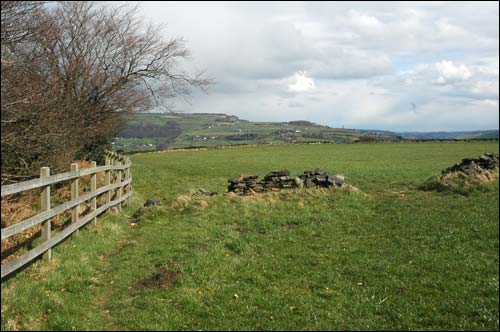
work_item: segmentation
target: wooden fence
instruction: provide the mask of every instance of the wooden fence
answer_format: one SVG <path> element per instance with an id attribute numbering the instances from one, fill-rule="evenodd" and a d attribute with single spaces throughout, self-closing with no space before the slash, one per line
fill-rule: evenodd
<path id="1" fill-rule="evenodd" d="M 120 209 L 123 204 L 129 205 L 131 200 L 132 192 L 130 167 L 131 163 L 129 158 L 125 158 L 113 152 L 107 152 L 105 156 L 105 166 L 97 166 L 94 161 L 91 168 L 79 170 L 78 164 L 71 164 L 71 171 L 51 176 L 49 167 L 42 167 L 40 171 L 40 178 L 1 187 L 1 196 L 13 195 L 21 192 L 38 188 L 42 189 L 40 194 L 41 206 L 40 213 L 2 229 L 1 236 L 2 241 L 41 223 L 41 231 L 42 243 L 21 256 L 1 266 L 1 277 L 8 275 L 41 255 L 47 260 L 51 260 L 51 248 L 92 220 L 96 223 L 98 215 L 115 206 Z M 51 186 L 64 181 L 71 181 L 71 200 L 54 207 L 51 206 Z M 51 230 L 51 218 L 70 209 L 72 209 L 71 224 L 53 236 Z M 79 178 L 90 175 L 90 192 L 79 196 Z M 79 205 L 90 201 L 90 212 L 81 218 L 78 211 Z M 105 183 L 103 187 L 97 188 L 97 174 L 101 172 L 105 172 Z M 106 203 L 97 208 L 97 196 L 104 195 Z M 116 195 L 112 196 L 112 190 L 116 190 Z"/>

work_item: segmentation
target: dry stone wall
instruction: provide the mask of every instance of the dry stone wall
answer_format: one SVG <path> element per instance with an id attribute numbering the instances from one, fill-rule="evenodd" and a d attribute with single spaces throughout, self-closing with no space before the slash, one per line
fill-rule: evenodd
<path id="1" fill-rule="evenodd" d="M 264 192 L 275 191 L 298 188 L 322 188 L 339 187 L 343 186 L 345 180 L 342 175 L 334 175 L 317 169 L 313 171 L 304 171 L 300 176 L 291 176 L 289 170 L 273 171 L 265 175 L 263 179 L 259 181 L 257 175 L 253 174 L 242 174 L 234 178 L 228 180 L 228 192 L 232 192 L 241 195 L 246 195 Z"/>

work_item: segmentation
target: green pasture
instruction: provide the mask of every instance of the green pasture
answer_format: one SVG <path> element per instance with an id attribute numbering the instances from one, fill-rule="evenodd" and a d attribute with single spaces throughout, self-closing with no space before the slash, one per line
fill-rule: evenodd
<path id="1" fill-rule="evenodd" d="M 466 157 L 476 157 L 487 151 L 498 153 L 498 142 L 430 142 L 424 143 L 323 144 L 313 145 L 270 145 L 131 155 L 134 196 L 132 206 L 123 208 L 122 213 L 109 213 L 99 218 L 98 226 L 90 225 L 54 249 L 52 262 L 38 261 L 17 274 L 2 280 L 2 330 L 308 330 L 499 330 L 499 214 L 498 181 L 480 186 L 465 194 L 422 191 L 417 188 L 427 179 Z M 228 179 L 242 173 L 254 173 L 262 177 L 269 171 L 287 169 L 294 175 L 316 168 L 343 175 L 355 190 L 299 190 L 253 197 L 224 196 Z M 149 208 L 135 221 L 131 217 L 145 200 L 152 197 L 158 199 L 162 205 Z M 210 197 L 177 198 L 200 188 L 222 194 Z"/>

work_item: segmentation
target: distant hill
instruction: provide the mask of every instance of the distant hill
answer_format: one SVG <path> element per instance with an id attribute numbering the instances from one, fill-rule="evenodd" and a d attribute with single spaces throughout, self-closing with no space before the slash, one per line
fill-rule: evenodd
<path id="1" fill-rule="evenodd" d="M 115 150 L 132 151 L 142 151 L 192 147 L 249 144 L 324 142 L 341 143 L 350 143 L 362 141 L 387 141 L 449 139 L 499 139 L 499 130 L 475 131 L 438 132 L 396 132 L 380 130 L 368 130 L 333 128 L 304 120 L 285 122 L 256 122 L 240 119 L 234 115 L 203 113 L 132 113 L 129 117 L 126 125 L 114 140 L 113 145 Z"/>
<path id="2" fill-rule="evenodd" d="M 240 119 L 235 115 L 199 113 L 188 114 L 184 113 L 135 113 L 130 115 L 126 125 L 114 140 L 113 145 L 115 150 L 132 151 L 141 151 L 198 146 L 206 146 L 246 144 L 320 142 L 349 143 L 359 141 L 394 141 L 402 139 L 393 133 L 379 133 L 354 129 L 332 128 L 307 121 L 273 122 L 254 122 Z"/>
<path id="3" fill-rule="evenodd" d="M 499 139 L 499 130 L 484 130 L 482 131 L 465 131 L 443 132 L 445 131 L 437 132 L 393 132 L 393 134 L 399 135 L 407 139 L 417 139 L 421 140 L 440 139 Z M 390 131 L 386 133 L 391 133 Z"/>
<path id="4" fill-rule="evenodd" d="M 470 132 L 464 133 L 464 134 L 457 137 L 457 139 L 499 139 L 499 131 L 497 130 L 489 130 L 487 131 Z"/>

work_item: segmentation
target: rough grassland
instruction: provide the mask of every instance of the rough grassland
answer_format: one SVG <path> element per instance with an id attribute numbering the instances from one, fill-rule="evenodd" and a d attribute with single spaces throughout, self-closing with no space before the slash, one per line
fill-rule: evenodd
<path id="1" fill-rule="evenodd" d="M 416 190 L 422 182 L 465 157 L 475 157 L 486 151 L 498 152 L 498 142 L 476 142 L 472 143 L 402 143 L 339 145 L 264 146 L 138 155 L 133 157 L 134 204 L 122 212 L 131 216 L 145 199 L 156 196 L 164 205 L 148 209 L 134 227 L 129 227 L 126 216 L 109 214 L 55 249 L 52 263 L 38 262 L 2 283 L 2 329 L 85 329 L 240 330 L 364 330 L 368 329 L 429 330 L 499 330 L 499 286 L 498 181 L 479 187 L 467 196 Z M 242 173 L 257 173 L 262 177 L 267 171 L 287 168 L 294 174 L 316 167 L 345 175 L 348 181 L 363 192 L 296 192 L 252 198 L 213 197 L 191 200 L 184 209 L 170 207 L 175 198 L 197 188 L 224 192 L 227 178 Z"/>

